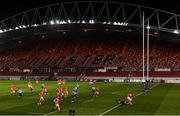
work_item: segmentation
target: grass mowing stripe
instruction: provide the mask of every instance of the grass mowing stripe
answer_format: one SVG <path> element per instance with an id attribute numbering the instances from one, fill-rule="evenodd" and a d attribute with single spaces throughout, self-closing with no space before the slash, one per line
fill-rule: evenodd
<path id="1" fill-rule="evenodd" d="M 119 104 L 107 110 L 98 116 L 101 116 L 111 111 L 121 105 L 122 104 Z M 145 92 L 140 92 L 140 93 L 135 95 L 133 98 L 134 98 L 144 93 Z M 151 89 L 159 85 L 160 84 L 156 84 L 149 89 Z"/>
<path id="2" fill-rule="evenodd" d="M 179 98 L 180 96 L 179 91 L 180 87 L 178 83 L 177 85 L 175 84 L 174 84 L 169 87 L 168 88 L 167 94 L 164 95 L 164 99 L 162 99 L 162 101 L 159 106 L 160 107 L 156 108 L 156 110 L 153 115 L 157 115 L 168 114 L 175 115 L 179 114 L 179 109 L 180 107 L 179 102 Z"/>
<path id="3" fill-rule="evenodd" d="M 93 99 L 92 98 L 88 100 L 84 100 L 82 99 L 78 101 L 84 101 L 81 103 L 86 103 L 92 101 Z M 42 116 L 45 116 L 53 114 L 59 112 L 57 111 L 52 111 L 54 112 L 50 112 Z"/>
<path id="4" fill-rule="evenodd" d="M 94 99 L 91 98 L 87 100 L 86 97 L 85 99 L 75 100 L 78 101 L 82 101 L 82 103 L 86 103 L 92 101 Z M 51 115 L 58 112 L 59 111 L 54 111 L 50 112 L 46 114 L 42 115 L 44 116 Z"/>
<path id="5" fill-rule="evenodd" d="M 114 91 L 116 92 L 112 92 L 111 94 L 119 94 L 119 91 Z"/>

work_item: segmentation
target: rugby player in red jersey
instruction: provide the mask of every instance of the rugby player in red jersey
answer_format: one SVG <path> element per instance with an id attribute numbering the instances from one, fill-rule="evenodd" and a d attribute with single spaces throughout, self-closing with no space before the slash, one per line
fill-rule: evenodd
<path id="1" fill-rule="evenodd" d="M 10 88 L 11 94 L 17 93 L 16 92 L 17 89 L 15 84 L 13 83 L 11 86 L 11 90 Z"/>
<path id="2" fill-rule="evenodd" d="M 132 102 L 133 96 L 132 92 L 129 92 L 127 96 L 127 100 L 130 105 L 132 105 Z"/>
<path id="3" fill-rule="evenodd" d="M 55 105 L 54 109 L 58 109 L 56 110 L 61 111 L 59 104 L 60 101 L 58 97 L 56 96 L 53 100 L 53 101 Z"/>
<path id="4" fill-rule="evenodd" d="M 39 100 L 37 104 L 40 105 L 41 105 L 44 100 L 44 91 L 42 89 L 39 94 Z"/>

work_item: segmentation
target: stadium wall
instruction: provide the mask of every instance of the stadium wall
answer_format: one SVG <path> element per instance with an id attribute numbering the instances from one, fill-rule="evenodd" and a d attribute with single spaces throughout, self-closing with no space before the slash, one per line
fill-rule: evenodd
<path id="1" fill-rule="evenodd" d="M 59 78 L 61 78 L 65 79 L 69 81 L 74 81 L 78 80 L 79 81 L 98 80 L 98 81 L 107 80 L 110 82 L 142 82 L 143 78 L 142 77 L 142 72 L 138 71 L 131 72 L 125 71 L 121 71 L 123 72 L 82 72 L 63 72 L 59 73 L 47 72 L 36 72 L 32 73 L 14 72 L 0 72 L 0 79 L 3 80 L 29 80 L 29 79 L 33 80 L 37 79 L 42 80 L 51 80 Z M 161 71 L 163 72 L 150 72 L 150 75 L 149 80 L 152 80 L 153 82 L 170 83 L 180 83 L 180 72 L 165 72 Z"/>
<path id="2" fill-rule="evenodd" d="M 13 72 L 1 71 L 0 74 L 0 76 L 50 76 L 48 77 L 56 75 L 57 76 L 78 76 L 82 74 L 85 74 L 85 76 L 100 77 L 142 77 L 143 75 L 144 74 L 140 71 L 134 71 L 128 72 L 130 71 L 113 72 L 61 72 L 57 73 L 51 72 L 31 72 L 29 73 L 25 72 L 27 73 L 21 72 Z M 155 71 L 157 72 L 153 71 L 155 72 L 149 72 L 150 77 L 180 77 L 180 72 L 178 71 L 167 71 L 169 72 L 161 71 Z"/>

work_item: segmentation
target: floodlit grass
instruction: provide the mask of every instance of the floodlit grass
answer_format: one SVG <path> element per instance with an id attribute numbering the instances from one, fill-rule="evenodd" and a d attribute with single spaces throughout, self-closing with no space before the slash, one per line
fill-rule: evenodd
<path id="1" fill-rule="evenodd" d="M 70 109 L 75 110 L 75 114 L 80 115 L 99 115 L 107 112 L 103 115 L 131 115 L 135 114 L 137 115 L 141 114 L 146 115 L 157 115 L 161 114 L 163 115 L 180 114 L 180 99 L 179 101 L 180 95 L 180 84 L 151 84 L 152 89 L 144 93 L 141 93 L 141 85 L 138 83 L 107 83 L 107 84 L 100 82 L 96 82 L 98 83 L 94 84 L 100 88 L 100 95 L 98 98 L 92 97 L 91 92 L 89 89 L 89 86 L 87 82 L 77 82 L 80 86 L 79 92 L 75 102 L 71 102 L 71 95 L 72 89 L 76 82 L 67 82 L 66 84 L 68 87 L 69 92 L 69 96 L 59 103 L 62 110 L 62 112 L 58 112 L 51 109 L 54 107 L 53 98 L 55 95 L 55 91 L 57 87 L 57 81 L 39 81 L 39 85 L 34 82 L 36 81 L 32 81 L 34 88 L 33 94 L 30 92 L 27 86 L 27 81 L 0 81 L 0 114 L 7 115 L 5 114 L 13 115 L 11 114 L 20 115 L 20 114 L 27 115 L 32 115 L 37 114 L 43 115 L 48 114 L 55 115 L 53 114 L 64 115 L 68 115 Z M 122 98 L 126 98 L 126 96 L 129 91 L 132 91 L 135 96 L 133 105 L 129 106 L 124 106 L 118 105 L 115 101 L 115 99 Z M 42 83 L 48 84 L 47 85 L 49 95 L 45 96 L 45 100 L 41 106 L 38 106 L 37 104 L 39 92 Z M 15 83 L 17 87 L 21 88 L 24 92 L 22 99 L 18 99 L 18 94 L 10 95 L 10 87 L 12 83 Z"/>

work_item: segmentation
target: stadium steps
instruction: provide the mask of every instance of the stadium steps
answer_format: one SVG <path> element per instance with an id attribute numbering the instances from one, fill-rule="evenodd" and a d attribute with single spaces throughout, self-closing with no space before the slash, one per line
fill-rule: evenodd
<path id="1" fill-rule="evenodd" d="M 40 58 L 36 57 L 32 63 L 31 62 L 30 66 L 35 66 L 42 58 L 43 57 L 38 57 Z"/>
<path id="2" fill-rule="evenodd" d="M 45 60 L 46 62 L 46 59 L 50 58 L 47 56 L 43 57 L 34 65 L 37 66 L 41 66 L 42 65 Z"/>
<path id="3" fill-rule="evenodd" d="M 42 65 L 46 65 L 46 66 L 50 64 L 50 63 L 55 57 L 56 56 L 51 56 L 46 59 L 48 60 L 45 60 L 42 64 Z"/>

